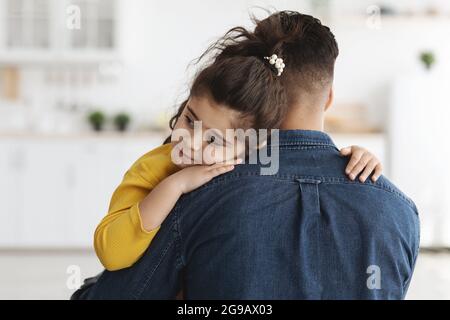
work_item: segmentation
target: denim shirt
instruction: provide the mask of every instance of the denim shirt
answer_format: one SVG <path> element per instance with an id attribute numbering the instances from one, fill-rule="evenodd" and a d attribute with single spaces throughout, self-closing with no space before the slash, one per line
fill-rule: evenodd
<path id="1" fill-rule="evenodd" d="M 237 166 L 233 171 L 216 178 L 209 183 L 182 197 L 165 221 L 149 248 L 138 262 L 130 268 L 113 272 L 105 271 L 89 293 L 90 298 L 164 299 L 174 298 L 181 287 L 186 299 L 401 299 L 405 296 L 413 271 L 419 248 L 419 220 L 415 204 L 382 175 L 375 183 L 368 180 L 364 183 L 349 180 L 344 171 L 349 159 L 341 155 L 328 135 L 318 131 L 279 131 L 279 172 L 273 175 L 260 175 L 260 165 L 245 164 Z"/>

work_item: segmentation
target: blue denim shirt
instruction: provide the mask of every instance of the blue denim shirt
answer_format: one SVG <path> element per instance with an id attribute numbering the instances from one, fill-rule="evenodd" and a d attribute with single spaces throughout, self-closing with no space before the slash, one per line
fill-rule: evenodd
<path id="1" fill-rule="evenodd" d="M 368 180 L 364 183 L 349 180 L 344 171 L 349 159 L 341 156 L 329 136 L 322 131 L 280 131 L 279 142 L 280 167 L 277 175 L 261 176 L 259 165 L 239 165 L 231 172 L 221 176 L 181 198 L 166 220 L 144 256 L 133 267 L 113 272 L 105 271 L 89 293 L 89 298 L 129 298 L 133 299 L 174 298 L 182 286 L 186 299 L 404 299 L 413 271 L 419 247 L 419 220 L 415 204 L 383 176 L 375 183 Z"/>

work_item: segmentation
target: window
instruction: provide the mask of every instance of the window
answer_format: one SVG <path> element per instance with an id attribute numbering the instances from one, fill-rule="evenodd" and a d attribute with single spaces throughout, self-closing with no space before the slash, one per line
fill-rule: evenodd
<path id="1" fill-rule="evenodd" d="M 71 30 L 71 39 L 70 43 L 72 48 L 91 48 L 106 49 L 114 47 L 114 31 L 115 27 L 114 18 L 114 1 L 108 0 L 75 0 L 70 2 L 71 4 L 76 5 L 80 8 L 81 18 L 81 25 L 80 29 Z"/>
<path id="2" fill-rule="evenodd" d="M 6 7 L 6 23 L 7 47 L 16 48 L 48 48 L 50 44 L 49 34 L 50 20 L 50 0 L 7 0 Z"/>
<path id="3" fill-rule="evenodd" d="M 10 49 L 64 49 L 111 50 L 115 48 L 116 21 L 115 16 L 116 0 L 0 0 L 0 10 L 4 8 L 4 19 L 0 20 L 4 26 L 0 26 L 5 32 L 4 43 L 0 45 Z M 66 28 L 65 20 L 68 16 L 67 8 L 72 5 L 78 6 L 80 14 L 80 28 L 76 29 Z"/>

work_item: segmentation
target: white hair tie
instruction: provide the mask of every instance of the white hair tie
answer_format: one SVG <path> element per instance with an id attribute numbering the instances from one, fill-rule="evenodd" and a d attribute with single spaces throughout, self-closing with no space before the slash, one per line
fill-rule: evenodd
<path id="1" fill-rule="evenodd" d="M 280 58 L 275 54 L 271 55 L 273 56 L 268 57 L 264 57 L 264 59 L 269 60 L 269 62 L 272 66 L 273 64 L 277 70 L 278 71 L 277 76 L 280 76 L 282 73 L 285 67 L 285 65 L 282 58 Z"/>

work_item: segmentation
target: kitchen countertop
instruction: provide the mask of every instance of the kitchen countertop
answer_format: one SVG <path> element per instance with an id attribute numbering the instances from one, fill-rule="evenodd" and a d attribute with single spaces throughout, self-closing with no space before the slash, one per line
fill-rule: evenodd
<path id="1" fill-rule="evenodd" d="M 105 131 L 101 132 L 86 131 L 82 132 L 53 133 L 39 132 L 0 132 L 0 140 L 3 139 L 142 139 L 157 138 L 162 139 L 166 138 L 169 134 L 168 132 L 154 131 L 130 132 Z"/>

